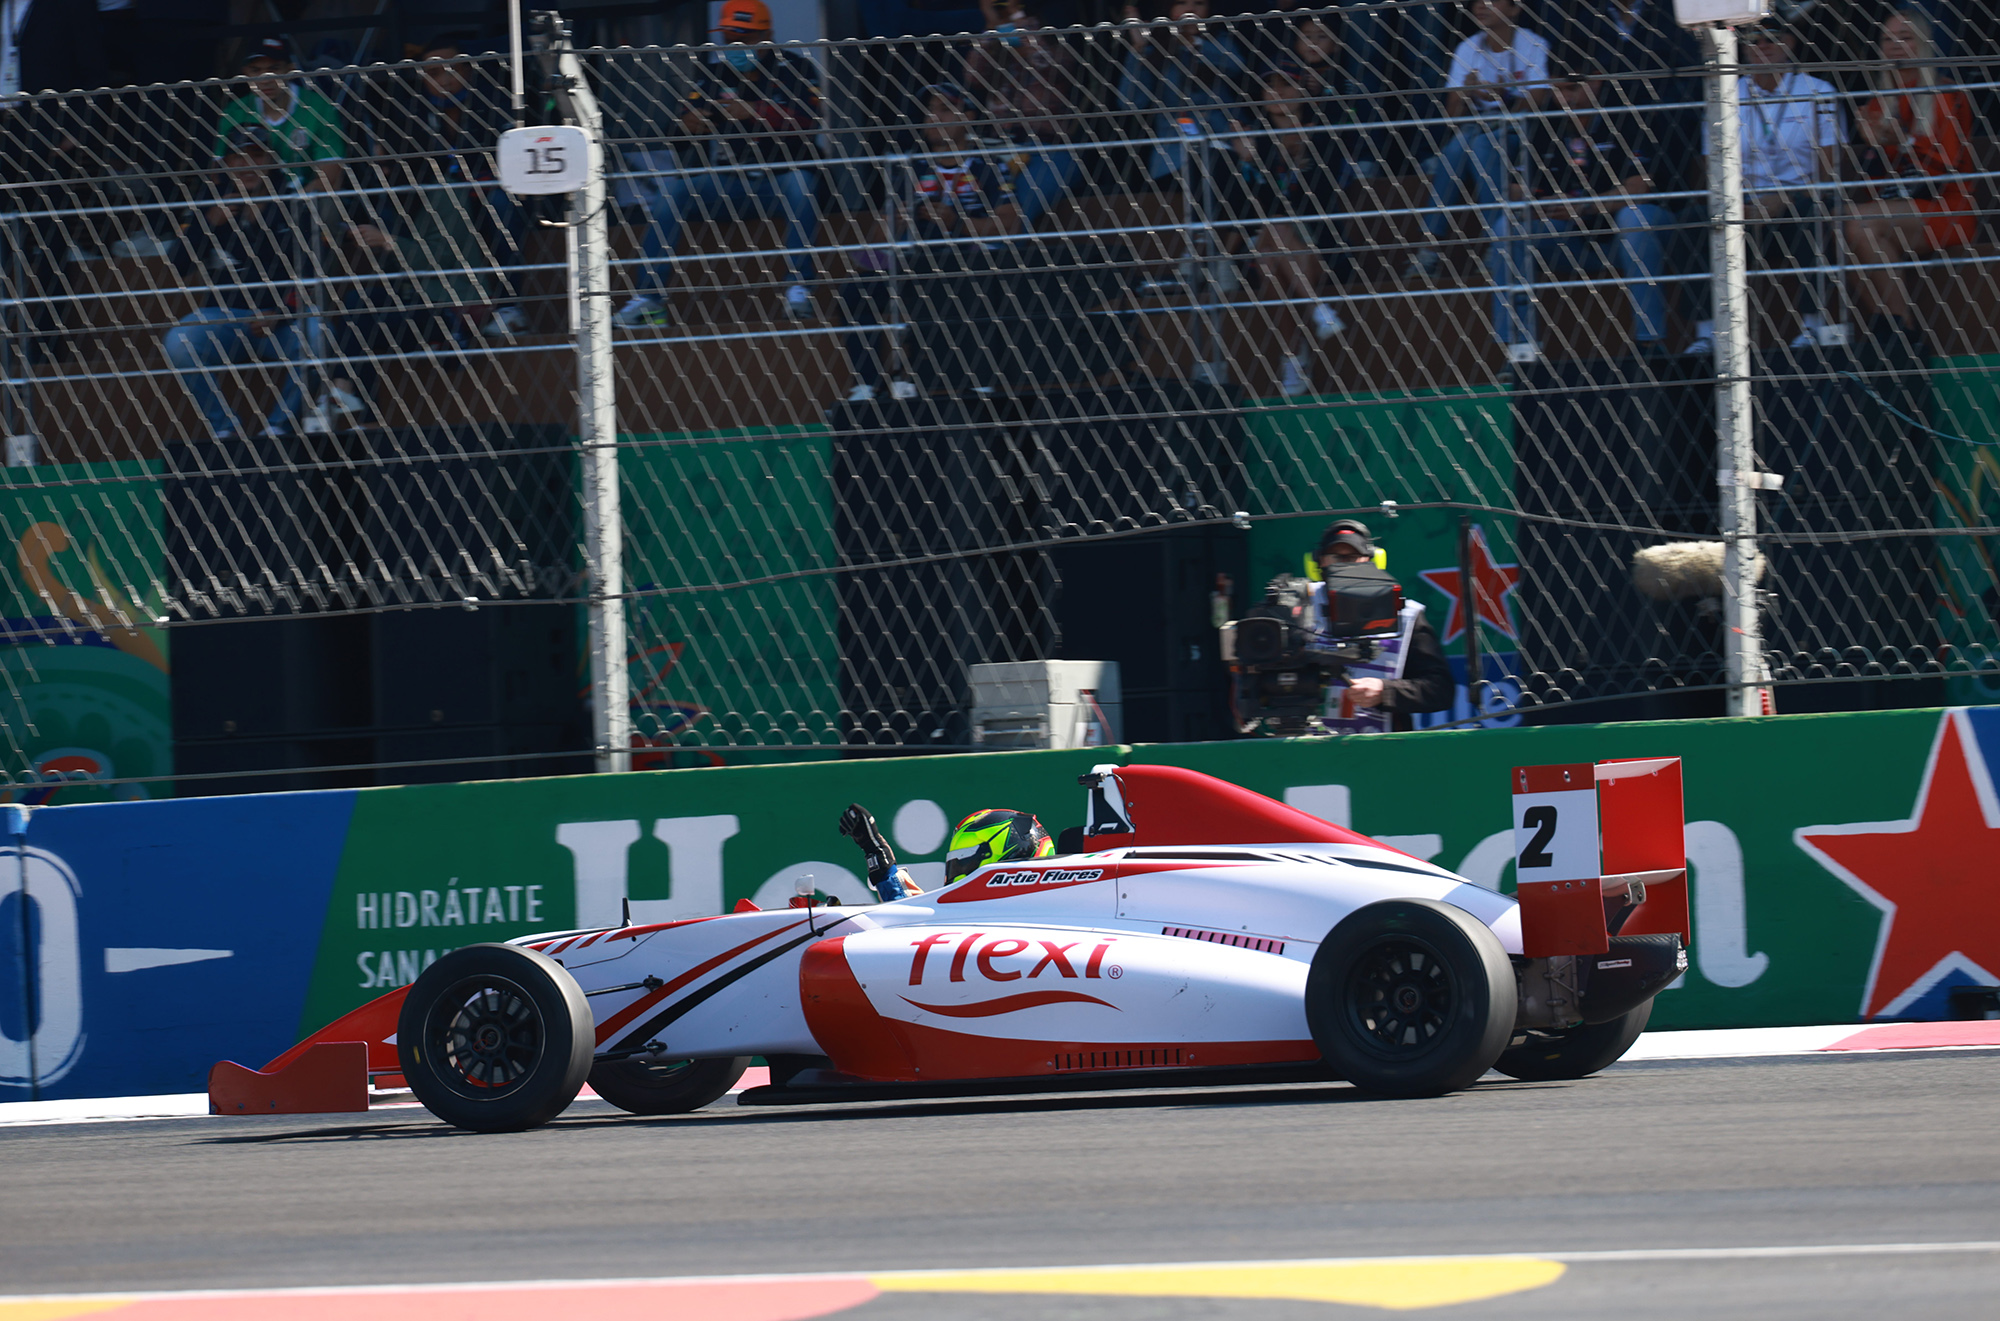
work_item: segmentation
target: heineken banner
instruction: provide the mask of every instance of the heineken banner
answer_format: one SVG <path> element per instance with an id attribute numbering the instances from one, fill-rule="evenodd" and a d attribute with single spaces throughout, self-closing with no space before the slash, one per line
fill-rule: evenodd
<path id="1" fill-rule="evenodd" d="M 218 1057 L 260 1064 L 344 1011 L 406 982 L 446 949 L 543 930 L 617 922 L 628 899 L 635 921 L 717 913 L 741 900 L 782 906 L 801 880 L 841 902 L 866 902 L 858 853 L 834 828 L 849 801 L 867 804 L 921 884 L 940 881 L 950 823 L 982 806 L 1033 810 L 1054 833 L 1083 819 L 1079 773 L 1097 762 L 1170 763 L 1208 772 L 1362 830 L 1503 892 L 1513 887 L 1509 768 L 1665 754 L 1684 758 L 1695 943 L 1688 975 L 1658 1000 L 1654 1026 L 1684 1029 L 1946 1016 L 1951 987 L 2000 981 L 2000 808 L 1990 767 L 2000 766 L 2000 707 L 1117 748 L 669 771 L 480 784 L 36 808 L 0 863 L 0 1099 L 194 1091 Z"/>

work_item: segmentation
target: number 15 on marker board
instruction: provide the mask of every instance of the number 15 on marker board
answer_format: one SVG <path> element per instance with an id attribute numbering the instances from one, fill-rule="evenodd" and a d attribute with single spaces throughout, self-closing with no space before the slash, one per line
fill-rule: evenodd
<path id="1" fill-rule="evenodd" d="M 501 136 L 496 151 L 496 165 L 502 188 L 513 195 L 567 194 L 583 189 L 593 175 L 595 162 L 591 141 L 583 129 L 573 126 L 545 126 L 509 130 Z"/>

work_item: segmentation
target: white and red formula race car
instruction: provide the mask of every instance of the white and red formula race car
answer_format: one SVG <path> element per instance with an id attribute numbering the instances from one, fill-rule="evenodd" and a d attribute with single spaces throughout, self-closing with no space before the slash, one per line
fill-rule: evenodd
<path id="1" fill-rule="evenodd" d="M 367 1107 L 367 1079 L 398 1075 L 440 1120 L 481 1132 L 527 1129 L 557 1117 L 588 1083 L 603 1099 L 638 1115 L 693 1111 L 727 1094 L 755 1055 L 767 1059 L 772 1084 L 741 1092 L 743 1104 L 1339 1078 L 1380 1096 L 1430 1096 L 1466 1087 L 1492 1067 L 1521 1079 L 1581 1078 L 1617 1060 L 1645 1026 L 1653 997 L 1687 967 L 1688 911 L 1677 758 L 1516 769 L 1514 785 L 1519 902 L 1354 832 L 1207 775 L 1169 766 L 1100 766 L 1084 777 L 1089 805 L 1081 852 L 989 866 L 937 891 L 867 907 L 812 906 L 528 937 L 462 948 L 440 958 L 415 981 L 337 1020 L 258 1072 L 223 1063 L 211 1074 L 211 1107 L 220 1114 Z"/>

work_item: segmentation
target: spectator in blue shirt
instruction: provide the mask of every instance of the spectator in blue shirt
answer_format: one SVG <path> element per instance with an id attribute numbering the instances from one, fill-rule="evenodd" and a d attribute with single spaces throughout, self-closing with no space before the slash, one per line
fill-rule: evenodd
<path id="1" fill-rule="evenodd" d="M 1461 121 L 1426 164 L 1435 209 L 1423 218 L 1431 244 L 1414 253 L 1405 278 L 1424 278 L 1436 275 L 1443 257 L 1437 247 L 1450 232 L 1451 222 L 1445 208 L 1455 205 L 1470 172 L 1482 229 L 1490 235 L 1499 217 L 1498 204 L 1504 194 L 1507 161 L 1521 144 L 1520 115 L 1538 109 L 1547 98 L 1550 45 L 1541 35 L 1518 26 L 1518 0 L 1472 0 L 1470 10 L 1478 30 L 1457 46 L 1447 75 L 1446 118 Z"/>
<path id="2" fill-rule="evenodd" d="M 300 315 L 294 301 L 297 287 L 308 278 L 311 219 L 303 212 L 310 202 L 282 193 L 276 158 L 254 130 L 240 130 L 225 146 L 222 165 L 225 172 L 211 204 L 197 209 L 183 230 L 176 256 L 188 274 L 205 270 L 209 293 L 204 306 L 182 318 L 163 338 L 163 353 L 198 406 L 215 440 L 238 439 L 243 429 L 220 390 L 220 368 L 257 362 L 293 364 L 268 423 L 269 434 L 295 431 L 305 386 L 299 363 L 318 352 L 321 324 L 316 316 Z"/>
<path id="3" fill-rule="evenodd" d="M 1181 174 L 1187 162 L 1186 141 L 1193 137 L 1227 133 L 1232 106 L 1242 103 L 1249 70 L 1245 54 L 1233 35 L 1209 23 L 1209 0 L 1174 0 L 1168 14 L 1173 27 L 1139 24 L 1137 6 L 1127 5 L 1122 33 L 1128 48 L 1117 93 L 1118 108 L 1129 113 L 1150 113 L 1150 136 L 1158 140 L 1150 151 L 1149 174 L 1155 181 Z"/>
<path id="4" fill-rule="evenodd" d="M 971 96 L 955 84 L 935 84 L 919 93 L 924 109 L 922 136 L 927 150 L 912 160 L 907 184 L 892 178 L 889 211 L 881 232 L 889 248 L 864 255 L 861 265 L 874 272 L 844 286 L 840 296 L 850 327 L 874 326 L 898 317 L 911 326 L 910 341 L 932 339 L 931 327 L 977 328 L 977 279 L 991 267 L 992 240 L 1019 228 L 1016 184 L 1005 158 L 979 152 L 971 127 L 981 110 Z M 891 375 L 880 356 L 882 332 L 856 328 L 844 338 L 854 382 L 847 399 L 851 404 L 871 401 Z M 977 369 L 979 364 L 956 361 L 965 355 L 945 353 L 936 370 Z M 893 398 L 908 398 L 917 393 L 915 383 L 900 377 L 890 382 Z"/>
<path id="5" fill-rule="evenodd" d="M 782 306 L 787 317 L 812 315 L 809 288 L 815 272 L 810 247 L 818 227 L 814 163 L 821 120 L 817 67 L 806 55 L 755 48 L 770 43 L 771 21 L 765 0 L 726 0 L 719 29 L 728 44 L 704 64 L 679 118 L 687 137 L 678 153 L 683 172 L 668 179 L 654 202 L 642 252 L 646 264 L 635 282 L 635 296 L 613 316 L 616 324 L 627 327 L 666 326 L 671 320 L 663 298 L 671 275 L 671 256 L 684 225 L 689 219 L 736 220 L 752 217 L 783 217 L 793 282 L 785 291 Z"/>
<path id="6" fill-rule="evenodd" d="M 1666 299 L 1660 280 L 1665 271 L 1664 232 L 1674 219 L 1669 211 L 1646 200 L 1655 187 L 1648 157 L 1639 145 L 1623 140 L 1597 105 L 1601 79 L 1590 69 L 1575 69 L 1559 77 L 1553 92 L 1562 113 L 1535 118 L 1524 131 L 1522 177 L 1511 185 L 1512 199 L 1529 205 L 1507 208 L 1497 218 L 1488 260 L 1496 338 L 1511 348 L 1510 361 L 1526 361 L 1539 354 L 1533 284 L 1542 269 L 1560 278 L 1615 269 L 1626 281 L 1632 309 L 1632 337 L 1642 356 L 1665 355 Z"/>
<path id="7" fill-rule="evenodd" d="M 990 118 L 992 129 L 1019 149 L 1020 175 L 1017 202 L 1021 228 L 1024 232 L 1063 197 L 1079 172 L 1078 154 L 1070 147 L 1078 79 L 1075 59 L 1066 46 L 1044 27 L 1038 12 L 1044 0 L 983 0 L 989 29 L 967 55 L 965 86 Z"/>

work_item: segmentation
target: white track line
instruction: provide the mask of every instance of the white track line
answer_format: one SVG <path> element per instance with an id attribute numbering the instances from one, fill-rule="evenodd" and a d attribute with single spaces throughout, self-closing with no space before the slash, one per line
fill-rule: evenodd
<path id="1" fill-rule="evenodd" d="M 1524 1254 L 1571 1263 L 1637 1261 L 1813 1258 L 1820 1257 L 1946 1253 L 2000 1253 L 2000 1241 L 1964 1241 L 1936 1243 L 1906 1243 L 1707 1248 L 1664 1248 L 1540 1253 Z"/>
<path id="2" fill-rule="evenodd" d="M 1859 1025 L 1840 1025 L 1741 1029 L 1718 1029 L 1644 1033 L 1620 1061 L 1631 1062 L 1666 1059 L 1747 1058 L 1816 1053 L 1860 1030 Z"/>
<path id="3" fill-rule="evenodd" d="M 1148 1271 L 1226 1270 L 1452 1262 L 1498 1258 L 1548 1260 L 1567 1263 L 1818 1258 L 1855 1256 L 2000 1253 L 2000 1241 L 1664 1248 L 1599 1251 L 1551 1251 L 1521 1250 L 1450 1254 L 1099 1264 L 1061 1264 L 1026 1267 L 962 1267 L 918 1270 L 896 1269 L 621 1278 L 548 1279 L 517 1281 L 290 1287 L 249 1289 L 0 1295 L 0 1304 L 199 1299 L 374 1296 L 458 1292 L 480 1293 L 865 1279 L 916 1280 L 967 1275 L 1032 1275 L 1056 1271 L 1079 1274 Z"/>
<path id="4" fill-rule="evenodd" d="M 25 1126 L 68 1123 L 84 1123 L 206 1116 L 210 1110 L 207 1093 L 164 1095 L 92 1099 L 21 1101 L 0 1104 L 0 1126 Z"/>
<path id="5" fill-rule="evenodd" d="M 0 1103 L 0 1128 L 83 1123 L 124 1122 L 195 1117 L 234 1118 L 239 1116 L 211 1116 L 206 1092 L 144 1096 Z M 421 1108 L 407 1090 L 373 1092 L 370 1113 L 386 1110 Z M 768 1069 L 749 1069 L 740 1083 L 731 1089 L 731 1094 L 768 1083 Z M 578 1099 L 595 1099 L 597 1095 L 586 1086 Z"/>
<path id="6" fill-rule="evenodd" d="M 1767 1028 L 1693 1030 L 1643 1034 L 1620 1062 L 1683 1059 L 1754 1058 L 1834 1052 L 1844 1054 L 1936 1050 L 1992 1049 L 2000 1046 L 2000 1021 L 1960 1020 L 1934 1023 L 1899 1022 Z"/>
<path id="7" fill-rule="evenodd" d="M 1888 1054 L 1911 1050 L 1971 1050 L 2000 1048 L 2000 1022 L 1972 1021 L 1927 1025 L 1894 1023 L 1657 1032 L 1644 1034 L 1620 1062 L 1774 1057 L 1819 1054 L 1839 1045 L 1841 1054 Z M 206 1093 L 0 1103 L 0 1128 L 47 1125 L 209 1117 Z M 1946 1044 L 1870 1046 L 1866 1039 L 1881 1033 L 1889 1043 L 1916 1027 L 1925 1027 L 1950 1040 Z M 399 1097 L 394 1101 L 378 1100 L 374 1110 L 413 1108 L 416 1102 L 400 1099 L 408 1093 L 388 1093 Z M 733 1091 L 764 1083 L 763 1070 L 752 1070 Z"/>

